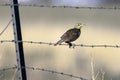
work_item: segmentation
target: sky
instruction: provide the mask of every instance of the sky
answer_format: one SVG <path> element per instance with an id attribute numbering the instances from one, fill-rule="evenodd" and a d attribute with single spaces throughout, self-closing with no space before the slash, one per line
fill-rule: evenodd
<path id="1" fill-rule="evenodd" d="M 57 42 L 65 31 L 73 27 L 75 23 L 79 23 L 80 22 L 85 24 L 87 25 L 82 28 L 82 32 L 79 39 L 72 43 L 79 44 L 101 44 L 120 45 L 120 36 L 119 38 L 120 30 L 120 26 L 119 28 L 120 22 L 119 23 L 120 19 L 119 13 L 120 15 L 120 10 L 95 9 L 89 10 L 91 9 L 77 9 L 65 8 L 67 9 L 61 8 L 49 8 L 29 7 L 20 7 L 20 19 L 21 23 L 22 33 L 23 40 L 32 41 L 53 42 Z M 94 63 L 95 74 L 102 71 L 101 70 L 102 68 L 105 73 L 105 80 L 109 80 L 111 79 L 116 80 L 120 80 L 120 63 L 119 65 L 120 57 L 120 49 L 118 48 L 91 48 L 75 47 L 73 50 L 71 47 L 71 49 L 67 46 L 54 46 L 35 44 L 29 44 L 25 43 L 24 46 L 24 50 L 26 65 L 29 66 L 40 67 L 52 70 L 56 70 L 61 72 L 70 73 L 89 79 L 91 78 L 91 65 L 90 67 L 91 59 L 91 54 L 93 55 Z M 70 1 L 66 0 L 66 1 L 62 0 L 56 1 L 58 0 L 36 0 L 24 1 L 22 0 L 19 2 L 27 4 L 34 3 L 39 4 L 41 1 L 44 4 L 50 4 L 59 5 L 68 5 L 75 6 L 81 4 L 84 6 L 98 6 L 102 5 L 104 6 L 111 7 L 115 5 L 115 3 L 119 4 L 119 0 L 115 0 L 117 1 L 115 2 L 112 0 L 98 0 L 92 0 L 93 2 L 88 1 L 90 0 L 83 0 L 84 3 L 80 3 L 81 0 L 72 0 Z M 5 43 L 1 44 L 0 42 L 0 67 L 7 67 L 16 65 L 16 56 L 14 43 Z M 27 70 L 27 74 L 28 80 L 34 80 L 32 79 L 38 80 L 41 78 L 44 80 L 63 80 L 61 79 L 68 80 L 73 80 L 73 78 L 66 77 L 38 71 L 35 71 Z M 0 33 L 11 19 L 11 11 L 10 7 L 0 6 Z M 14 39 L 13 31 L 13 27 L 11 23 L 6 31 L 0 36 L 0 40 L 10 40 Z M 9 74 L 11 73 L 16 75 L 15 80 L 17 76 L 17 75 L 14 70 L 12 71 L 6 71 L 4 76 L 10 76 L 5 79 L 10 78 L 14 76 Z M 4 3 L 8 2 L 8 0 L 1 0 L 0 3 Z M 99 79 L 101 79 L 101 75 L 99 73 Z M 0 80 L 5 78 L 0 76 Z M 93 3 L 95 4 L 86 5 L 89 3 Z"/>

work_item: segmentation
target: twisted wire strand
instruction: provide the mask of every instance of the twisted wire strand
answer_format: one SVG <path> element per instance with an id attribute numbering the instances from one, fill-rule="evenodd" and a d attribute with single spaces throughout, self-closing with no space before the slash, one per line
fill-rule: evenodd
<path id="1" fill-rule="evenodd" d="M 104 44 L 106 45 L 100 44 L 91 44 L 93 45 L 89 44 L 73 44 L 73 47 L 86 47 L 97 48 L 97 47 L 101 48 L 99 47 L 104 48 L 120 48 L 120 45 L 108 45 Z M 53 47 L 55 43 L 49 42 L 43 42 L 29 41 L 22 41 L 8 40 L 0 40 L 0 43 L 4 43 L 8 42 L 15 43 L 15 42 L 22 43 L 20 42 L 24 43 L 35 44 L 40 44 L 49 45 L 53 45 Z M 68 46 L 68 44 L 61 44 L 58 46 Z"/>
<path id="2" fill-rule="evenodd" d="M 1 68 L 0 71 L 6 71 L 14 69 L 17 69 L 17 66 L 13 66 L 13 67 Z"/>
<path id="3" fill-rule="evenodd" d="M 27 66 L 27 67 L 21 67 L 21 70 L 22 68 L 25 68 L 29 70 L 34 70 L 34 71 L 43 71 L 44 72 L 52 73 L 52 74 L 58 74 L 63 76 L 67 76 L 72 78 L 80 79 L 80 80 L 89 80 L 84 78 L 80 76 L 77 76 L 69 73 L 59 72 L 54 70 L 46 69 L 45 68 L 40 68 L 40 67 L 30 67 L 30 66 Z M 8 70 L 14 70 L 14 69 L 18 69 L 18 67 L 16 65 L 12 67 L 2 68 L 2 69 L 0 69 L 0 71 L 8 71 Z M 19 69 L 20 69 L 20 68 Z"/>
<path id="4" fill-rule="evenodd" d="M 0 36 L 4 33 L 12 21 L 12 18 L 5 27 L 0 33 Z"/>
<path id="5" fill-rule="evenodd" d="M 42 71 L 54 74 L 58 74 L 64 76 L 68 76 L 69 77 L 78 79 L 83 80 L 89 80 L 82 77 L 70 74 L 62 72 L 60 72 L 53 70 L 46 69 L 38 67 L 21 67 L 24 68 L 32 70 L 35 70 Z"/>
<path id="6" fill-rule="evenodd" d="M 81 9 L 110 9 L 119 10 L 120 8 L 120 7 L 115 6 L 111 7 L 103 7 L 105 6 L 97 7 L 86 7 L 82 6 L 84 7 L 80 6 L 59 6 L 53 5 L 49 5 L 35 4 L 16 4 L 13 6 L 20 6 L 33 7 L 42 7 L 55 8 L 68 8 Z M 11 6 L 11 4 L 6 3 L 4 4 L 0 4 L 0 6 Z"/>

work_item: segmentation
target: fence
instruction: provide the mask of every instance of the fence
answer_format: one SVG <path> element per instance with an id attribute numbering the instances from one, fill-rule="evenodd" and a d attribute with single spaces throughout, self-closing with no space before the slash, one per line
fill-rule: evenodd
<path id="1" fill-rule="evenodd" d="M 15 6 L 20 6 L 35 7 L 41 7 L 56 8 L 67 8 L 82 9 L 108 9 L 119 10 L 120 8 L 120 7 L 117 7 L 115 6 L 111 8 L 101 7 L 83 7 L 75 6 L 77 7 L 71 6 L 53 6 L 55 5 L 51 6 L 46 5 L 32 4 L 15 4 Z M 92 79 L 87 79 L 80 76 L 77 76 L 70 73 L 70 74 L 62 72 L 54 71 L 56 70 L 51 70 L 43 68 L 37 67 L 32 67 L 29 66 L 25 67 L 20 67 L 22 68 L 20 69 L 25 68 L 29 70 L 33 70 L 36 71 L 34 70 L 40 71 L 49 72 L 47 73 L 62 75 L 63 76 L 67 76 L 71 78 L 74 78 L 82 80 L 90 80 Z M 101 45 L 95 44 L 73 44 L 73 48 L 78 47 L 84 47 L 99 48 L 97 47 L 102 48 L 120 48 L 120 45 L 116 45 L 102 44 Z M 43 45 L 47 45 L 54 46 L 55 43 L 51 42 L 45 42 L 37 41 L 39 42 L 31 41 L 23 41 L 9 40 L 0 40 L 1 45 L 3 43 L 17 43 L 15 42 L 20 43 L 35 44 Z M 13 67 L 4 68 L 2 69 L 1 67 L 0 71 L 6 71 L 14 69 L 15 69 L 19 68 L 17 66 L 13 66 Z M 12 21 L 12 18 L 1 32 L 0 35 L 1 36 L 3 34 L 8 27 Z M 0 6 L 11 6 L 11 4 L 0 4 Z M 61 44 L 58 46 L 69 46 L 66 44 Z"/>

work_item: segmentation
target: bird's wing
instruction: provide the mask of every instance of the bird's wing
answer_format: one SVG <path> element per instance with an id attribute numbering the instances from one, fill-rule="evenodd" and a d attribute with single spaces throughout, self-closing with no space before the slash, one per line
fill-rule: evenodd
<path id="1" fill-rule="evenodd" d="M 77 35 L 77 33 L 75 29 L 73 28 L 74 29 L 70 29 L 61 36 L 61 39 L 66 41 L 71 39 L 72 37 Z"/>

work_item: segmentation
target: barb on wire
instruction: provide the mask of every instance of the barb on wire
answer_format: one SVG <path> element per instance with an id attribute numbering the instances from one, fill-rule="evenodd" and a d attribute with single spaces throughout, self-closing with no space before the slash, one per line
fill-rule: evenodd
<path id="1" fill-rule="evenodd" d="M 9 67 L 0 69 L 0 71 L 5 71 L 15 69 L 17 69 L 17 66 L 12 66 L 14 67 Z"/>
<path id="2" fill-rule="evenodd" d="M 84 7 L 80 6 L 61 6 L 49 5 L 35 4 L 16 4 L 13 6 L 22 6 L 35 7 L 42 7 L 55 8 L 68 8 L 81 9 L 114 9 L 115 10 L 120 9 L 120 7 L 115 6 L 111 7 L 103 7 L 105 6 L 97 7 L 86 7 L 82 6 Z M 10 6 L 12 5 L 7 3 L 5 4 L 0 4 L 0 6 Z"/>
<path id="3" fill-rule="evenodd" d="M 93 45 L 89 44 L 74 44 L 73 47 L 89 47 L 93 48 L 97 47 L 108 48 L 120 48 L 120 45 L 101 45 L 91 44 Z M 9 42 L 15 42 L 22 43 L 20 42 L 24 43 L 35 44 L 39 44 L 52 45 L 54 46 L 55 43 L 47 42 L 42 42 L 28 41 L 22 41 L 8 40 L 0 40 L 0 43 Z M 58 46 L 69 46 L 66 44 L 61 44 Z"/>
<path id="4" fill-rule="evenodd" d="M 11 19 L 6 26 L 0 33 L 0 36 L 3 34 L 8 27 L 12 21 L 12 19 Z"/>
<path id="5" fill-rule="evenodd" d="M 64 73 L 65 72 L 60 72 L 52 70 L 50 70 L 38 67 L 21 67 L 24 68 L 34 70 L 42 71 L 47 72 L 54 74 L 58 74 L 63 76 L 67 76 L 72 78 L 76 78 L 82 80 L 89 80 L 82 77 L 70 74 Z"/>

